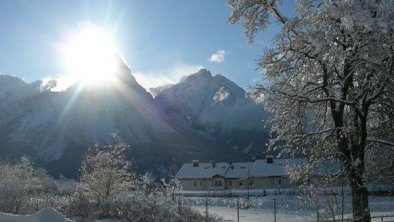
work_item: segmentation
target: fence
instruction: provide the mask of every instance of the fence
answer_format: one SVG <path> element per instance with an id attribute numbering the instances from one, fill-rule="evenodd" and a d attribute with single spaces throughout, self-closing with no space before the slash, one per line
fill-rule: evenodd
<path id="1" fill-rule="evenodd" d="M 238 197 L 216 197 L 207 195 L 204 197 L 188 197 L 178 196 L 178 203 L 190 206 L 205 214 L 206 218 L 211 214 L 215 214 L 224 218 L 224 221 L 229 222 L 266 221 L 274 222 L 289 221 L 310 221 L 317 222 L 328 221 L 332 222 L 337 221 L 352 221 L 351 216 L 351 196 L 346 196 L 344 202 L 345 205 L 343 211 L 340 207 L 342 201 L 338 201 L 340 206 L 328 206 L 326 202 L 322 199 L 316 202 L 310 200 L 306 201 L 294 195 L 270 195 L 262 197 L 252 197 L 248 198 L 244 196 Z M 372 215 L 372 221 L 394 221 L 394 198 L 389 196 L 385 197 L 380 196 L 371 199 L 370 203 Z M 379 215 L 376 214 L 380 209 L 382 202 L 386 211 L 383 210 Z M 340 197 L 329 197 L 332 199 Z M 335 220 L 331 218 L 336 218 Z"/>
<path id="2" fill-rule="evenodd" d="M 394 222 L 394 214 L 392 215 L 383 215 L 375 216 L 371 216 L 371 221 L 379 221 L 390 222 Z M 327 220 L 327 222 L 350 222 L 353 220 L 350 218 L 342 220 L 340 220 L 336 219 L 338 220 Z"/>

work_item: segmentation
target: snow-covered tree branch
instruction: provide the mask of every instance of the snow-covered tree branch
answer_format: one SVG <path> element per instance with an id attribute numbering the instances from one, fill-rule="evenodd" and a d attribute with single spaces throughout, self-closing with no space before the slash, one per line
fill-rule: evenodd
<path id="1" fill-rule="evenodd" d="M 266 50 L 259 62 L 268 83 L 260 84 L 253 89 L 252 95 L 265 102 L 265 108 L 273 114 L 269 122 L 276 137 L 270 141 L 270 147 L 288 155 L 305 155 L 309 161 L 307 165 L 314 166 L 319 162 L 326 160 L 330 163 L 330 157 L 336 156 L 351 186 L 353 199 L 353 217 L 355 221 L 370 221 L 370 214 L 368 206 L 368 191 L 366 185 L 369 178 L 366 174 L 366 164 L 369 160 L 367 167 L 379 160 L 372 158 L 367 159 L 365 155 L 369 149 L 376 149 L 378 142 L 380 146 L 392 146 L 390 139 L 394 138 L 394 72 L 394 56 L 393 52 L 394 38 L 394 2 L 389 0 L 377 1 L 360 0 L 356 1 L 299 0 L 296 4 L 296 15 L 292 17 L 284 15 L 278 6 L 283 1 L 273 0 L 254 1 L 250 0 L 227 0 L 233 10 L 229 19 L 229 23 L 243 22 L 244 34 L 252 41 L 257 32 L 266 28 L 271 18 L 275 19 L 282 25 L 282 29 L 275 39 L 275 46 Z M 312 172 L 305 169 L 306 174 Z"/>

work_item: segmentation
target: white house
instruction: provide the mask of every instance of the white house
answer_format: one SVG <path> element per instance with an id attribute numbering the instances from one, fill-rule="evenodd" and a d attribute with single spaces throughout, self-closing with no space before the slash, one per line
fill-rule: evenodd
<path id="1" fill-rule="evenodd" d="M 181 168 L 176 175 L 176 178 L 185 191 L 214 190 L 256 189 L 287 188 L 292 187 L 289 181 L 288 165 L 289 166 L 302 163 L 305 159 L 275 159 L 271 156 L 267 156 L 264 160 L 260 159 L 253 162 L 223 163 L 224 162 L 218 163 L 213 162 L 207 163 L 201 163 L 195 159 L 192 163 L 185 163 Z"/>

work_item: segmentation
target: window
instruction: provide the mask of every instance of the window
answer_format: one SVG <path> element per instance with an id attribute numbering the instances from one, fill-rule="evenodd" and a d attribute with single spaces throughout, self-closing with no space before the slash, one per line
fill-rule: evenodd
<path id="1" fill-rule="evenodd" d="M 203 181 L 201 179 L 199 182 L 200 187 L 201 186 L 203 186 Z"/>
<path id="2" fill-rule="evenodd" d="M 281 184 L 281 178 L 279 178 L 278 183 L 280 186 Z"/>
<path id="3" fill-rule="evenodd" d="M 232 186 L 232 181 L 230 181 L 232 180 L 228 181 L 228 185 L 231 186 Z"/>
<path id="4" fill-rule="evenodd" d="M 275 179 L 273 177 L 271 180 L 271 184 L 274 185 L 275 185 Z"/>
<path id="5" fill-rule="evenodd" d="M 222 181 L 220 180 L 215 180 L 215 186 L 223 186 L 222 183 Z"/>
<path id="6" fill-rule="evenodd" d="M 195 179 L 193 182 L 193 186 L 197 186 L 197 181 Z"/>

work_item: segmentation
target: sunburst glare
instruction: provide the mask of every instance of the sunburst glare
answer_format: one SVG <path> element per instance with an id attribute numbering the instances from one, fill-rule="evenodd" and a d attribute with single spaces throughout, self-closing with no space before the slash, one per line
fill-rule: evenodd
<path id="1" fill-rule="evenodd" d="M 84 84 L 96 84 L 109 81 L 114 79 L 114 74 L 117 68 L 116 55 L 116 48 L 110 37 L 97 26 L 90 24 L 85 26 L 75 33 L 72 33 L 62 47 L 62 51 L 64 58 L 64 63 L 68 74 L 71 78 L 81 82 Z"/>

